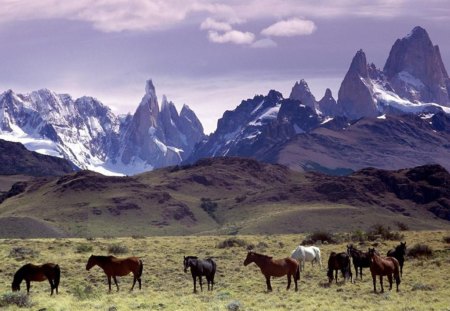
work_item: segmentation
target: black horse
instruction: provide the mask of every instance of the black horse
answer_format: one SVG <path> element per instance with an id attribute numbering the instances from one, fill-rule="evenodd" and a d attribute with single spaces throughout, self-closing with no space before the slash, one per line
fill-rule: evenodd
<path id="1" fill-rule="evenodd" d="M 357 279 L 358 273 L 358 267 L 359 269 L 360 278 L 362 281 L 362 269 L 365 268 L 369 268 L 370 266 L 371 260 L 370 256 L 368 252 L 365 253 L 357 249 L 352 245 L 347 245 L 347 254 L 352 257 L 352 259 L 356 275 L 356 279 Z"/>
<path id="2" fill-rule="evenodd" d="M 400 265 L 400 274 L 402 277 L 402 272 L 405 259 L 406 251 L 406 242 L 400 242 L 400 244 L 395 247 L 396 248 L 390 250 L 387 252 L 387 256 L 396 258 Z"/>
<path id="3" fill-rule="evenodd" d="M 333 279 L 333 271 L 335 271 L 335 277 L 334 277 L 337 284 L 337 280 L 338 270 L 340 270 L 344 279 L 344 283 L 346 279 L 350 278 L 350 279 L 352 283 L 352 275 L 350 263 L 350 258 L 347 254 L 343 252 L 339 253 L 332 252 L 329 257 L 328 264 L 328 270 L 327 274 L 329 281 L 329 283 L 331 283 Z"/>
<path id="4" fill-rule="evenodd" d="M 184 256 L 184 273 L 188 272 L 187 271 L 190 267 L 193 280 L 194 288 L 193 292 L 196 293 L 196 279 L 198 276 L 201 290 L 202 292 L 202 276 L 206 277 L 208 285 L 208 291 L 213 289 L 214 281 L 214 277 L 216 270 L 216 264 L 213 259 L 209 258 L 204 260 L 197 259 L 199 258 L 195 256 Z"/>
<path id="5" fill-rule="evenodd" d="M 35 265 L 30 263 L 24 265 L 15 273 L 12 284 L 12 291 L 19 291 L 21 282 L 25 280 L 27 291 L 29 293 L 31 285 L 31 281 L 41 282 L 47 280 L 49 282 L 51 289 L 51 294 L 52 296 L 55 289 L 58 295 L 58 288 L 60 281 L 60 267 L 56 264 L 50 263 L 46 263 L 42 265 Z"/>

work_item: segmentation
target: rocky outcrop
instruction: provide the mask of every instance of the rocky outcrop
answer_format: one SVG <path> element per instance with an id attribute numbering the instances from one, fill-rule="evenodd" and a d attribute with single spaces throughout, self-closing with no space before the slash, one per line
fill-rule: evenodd
<path id="1" fill-rule="evenodd" d="M 331 90 L 327 88 L 324 95 L 320 101 L 319 99 L 318 105 L 318 109 L 321 111 L 322 115 L 329 116 L 338 116 L 343 114 L 342 107 L 338 105 L 335 99 L 333 98 Z"/>
<path id="2" fill-rule="evenodd" d="M 371 80 L 369 77 L 369 73 L 365 53 L 361 50 L 359 50 L 354 57 L 352 61 L 349 69 L 340 87 L 338 95 L 338 104 L 342 110 L 344 115 L 352 119 L 356 119 L 367 116 L 372 117 L 377 116 L 378 112 L 373 92 L 373 85 Z"/>
<path id="3" fill-rule="evenodd" d="M 316 111 L 318 111 L 318 104 L 307 83 L 304 79 L 302 79 L 298 82 L 296 82 L 291 91 L 291 93 L 289 97 L 290 99 L 299 100 L 302 104 L 307 106 L 311 108 Z"/>
<path id="4" fill-rule="evenodd" d="M 409 35 L 396 41 L 391 50 L 386 63 L 384 67 L 384 71 L 394 90 L 400 97 L 408 99 L 412 101 L 431 102 L 446 106 L 450 106 L 450 98 L 449 77 L 443 64 L 438 45 L 434 46 L 426 30 L 420 27 L 415 27 Z"/>

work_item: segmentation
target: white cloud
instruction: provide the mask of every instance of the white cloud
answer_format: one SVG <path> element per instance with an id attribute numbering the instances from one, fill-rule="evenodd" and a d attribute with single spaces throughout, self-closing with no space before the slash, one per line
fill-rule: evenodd
<path id="1" fill-rule="evenodd" d="M 243 32 L 235 30 L 231 30 L 223 33 L 219 33 L 216 31 L 209 31 L 208 34 L 208 38 L 211 42 L 218 43 L 224 43 L 245 44 L 252 44 L 255 38 L 254 34 L 250 32 Z"/>
<path id="2" fill-rule="evenodd" d="M 271 39 L 269 38 L 265 38 L 255 41 L 251 46 L 254 48 L 269 48 L 276 47 L 277 45 L 277 43 Z"/>
<path id="3" fill-rule="evenodd" d="M 261 31 L 261 34 L 267 36 L 282 36 L 287 37 L 305 35 L 309 35 L 313 33 L 317 28 L 313 21 L 297 18 L 293 18 L 291 19 L 277 22 L 266 28 Z"/>
<path id="4" fill-rule="evenodd" d="M 231 31 L 232 29 L 231 25 L 229 23 L 216 21 L 216 20 L 212 18 L 208 18 L 200 24 L 200 29 L 205 30 L 227 31 Z"/>

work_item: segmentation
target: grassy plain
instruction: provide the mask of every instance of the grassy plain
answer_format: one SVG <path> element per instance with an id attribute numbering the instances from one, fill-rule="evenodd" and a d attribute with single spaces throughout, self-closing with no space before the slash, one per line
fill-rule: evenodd
<path id="1" fill-rule="evenodd" d="M 405 261 L 404 274 L 399 293 L 393 291 L 374 295 L 369 269 L 364 270 L 363 280 L 352 284 L 348 282 L 328 285 L 325 268 L 330 251 L 344 251 L 346 243 L 321 245 L 324 268 L 313 267 L 308 263 L 302 273 L 298 292 L 286 291 L 286 278 L 272 280 L 273 292 L 267 294 L 263 275 L 254 264 L 244 268 L 243 263 L 247 251 L 245 247 L 218 248 L 217 244 L 230 236 L 140 237 L 129 238 L 67 239 L 13 239 L 0 241 L 0 298 L 9 293 L 13 274 L 22 265 L 28 262 L 38 263 L 55 262 L 60 264 L 62 273 L 59 295 L 49 296 L 49 286 L 48 282 L 32 283 L 30 298 L 32 302 L 31 310 L 226 310 L 237 303 L 242 310 L 450 310 L 450 245 L 443 241 L 443 237 L 450 235 L 450 231 L 406 231 L 405 238 L 409 247 L 416 243 L 424 243 L 434 248 L 434 256 L 430 258 L 415 259 L 409 258 Z M 89 272 L 84 269 L 90 254 L 107 254 L 109 246 L 118 244 L 128 248 L 128 253 L 120 256 L 140 256 L 144 261 L 143 289 L 130 292 L 132 276 L 122 277 L 119 281 L 120 291 L 108 294 L 106 278 L 100 268 L 96 267 Z M 183 255 L 213 256 L 218 266 L 214 292 L 192 293 L 192 281 L 189 273 L 184 274 L 182 265 Z M 253 235 L 236 237 L 256 246 L 254 250 L 277 257 L 286 257 L 306 236 L 297 235 Z M 11 250 L 18 247 L 31 249 L 37 253 L 33 257 L 27 256 L 21 260 L 11 255 Z M 381 241 L 377 247 L 383 254 L 390 248 L 397 245 L 398 241 Z M 0 307 L 4 310 L 24 310 L 12 305 Z M 372 244 L 360 245 L 364 249 Z M 26 288 L 23 282 L 22 291 Z"/>

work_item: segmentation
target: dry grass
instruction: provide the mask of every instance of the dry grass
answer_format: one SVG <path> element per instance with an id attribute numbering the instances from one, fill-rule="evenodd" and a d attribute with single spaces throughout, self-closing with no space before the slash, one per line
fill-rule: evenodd
<path id="1" fill-rule="evenodd" d="M 28 262 L 39 263 L 53 261 L 61 265 L 62 275 L 59 296 L 49 297 L 49 286 L 47 282 L 33 283 L 30 298 L 33 304 L 30 310 L 107 310 L 114 306 L 117 310 L 227 310 L 227 306 L 239 304 L 241 310 L 429 310 L 448 310 L 450 306 L 450 249 L 442 238 L 449 235 L 450 231 L 428 232 L 405 232 L 405 239 L 410 246 L 419 243 L 425 243 L 433 248 L 435 254 L 430 258 L 408 259 L 405 263 L 400 293 L 390 292 L 383 294 L 373 294 L 370 273 L 366 268 L 362 281 L 328 286 L 325 268 L 311 267 L 309 262 L 301 276 L 300 292 L 285 291 L 286 278 L 272 280 L 273 293 L 266 293 L 264 278 L 254 264 L 244 268 L 243 263 L 247 251 L 245 247 L 217 248 L 218 244 L 228 237 L 222 236 L 155 237 L 135 239 L 131 238 L 92 239 L 76 239 L 1 240 L 0 252 L 0 296 L 8 294 L 14 272 L 22 265 Z M 130 292 L 132 276 L 120 278 L 120 292 L 107 293 L 106 279 L 100 268 L 96 267 L 89 271 L 85 271 L 85 265 L 90 253 L 76 252 L 78 246 L 87 244 L 93 247 L 93 254 L 107 254 L 109 246 L 119 244 L 129 249 L 127 256 L 136 255 L 142 257 L 144 264 L 143 289 Z M 216 289 L 212 292 L 204 291 L 198 294 L 192 294 L 192 281 L 190 275 L 183 273 L 182 265 L 183 255 L 213 256 L 217 262 Z M 248 245 L 264 243 L 265 253 L 278 257 L 286 257 L 304 239 L 306 235 L 260 235 L 256 236 L 237 236 Z M 33 258 L 18 259 L 9 255 L 11 250 L 18 247 L 33 249 L 37 255 Z M 344 251 L 346 243 L 334 245 L 321 245 L 324 266 L 331 251 Z M 377 249 L 384 253 L 399 242 L 378 241 Z M 23 310 L 14 305 L 9 305 L 1 310 Z"/>

